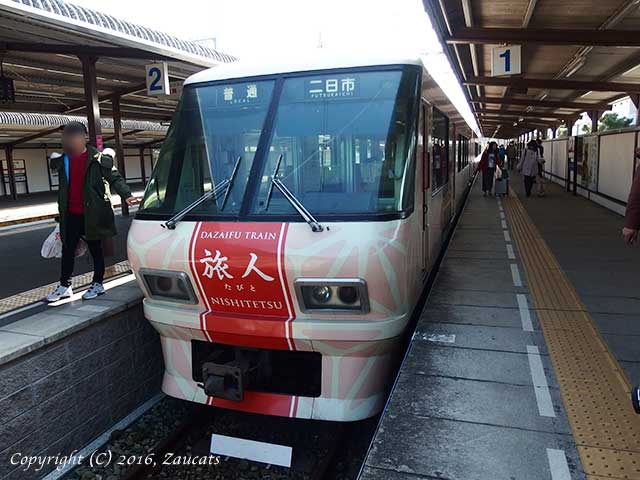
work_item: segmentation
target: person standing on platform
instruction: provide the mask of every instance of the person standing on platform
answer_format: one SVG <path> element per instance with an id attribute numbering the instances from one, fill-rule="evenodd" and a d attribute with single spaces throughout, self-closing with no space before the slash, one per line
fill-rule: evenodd
<path id="1" fill-rule="evenodd" d="M 626 243 L 630 245 L 636 244 L 638 240 L 640 228 L 640 168 L 637 168 L 635 176 L 627 202 L 624 227 L 622 233 Z"/>
<path id="2" fill-rule="evenodd" d="M 497 143 L 492 140 L 484 152 L 479 163 L 478 169 L 482 172 L 482 188 L 484 196 L 492 195 L 495 171 L 496 171 L 496 166 L 499 158 L 498 153 Z"/>
<path id="3" fill-rule="evenodd" d="M 517 157 L 516 149 L 515 145 L 513 141 L 511 141 L 507 147 L 506 150 L 507 159 L 508 167 L 509 170 L 513 169 L 517 163 L 516 157 Z"/>
<path id="4" fill-rule="evenodd" d="M 524 183 L 526 196 L 530 197 L 534 182 L 539 173 L 539 158 L 537 142 L 535 140 L 531 140 L 528 144 L 522 155 L 517 168 L 521 172 L 524 177 Z"/>
<path id="5" fill-rule="evenodd" d="M 113 157 L 102 153 L 94 147 L 87 144 L 86 127 L 81 122 L 71 122 L 63 128 L 62 139 L 64 155 L 52 156 L 50 168 L 58 173 L 59 183 L 58 199 L 60 234 L 62 241 L 62 253 L 60 285 L 46 297 L 47 301 L 52 302 L 72 296 L 71 278 L 73 273 L 75 253 L 80 238 L 84 237 L 93 259 L 94 271 L 92 284 L 82 297 L 87 301 L 105 293 L 103 282 L 105 264 L 101 241 L 116 235 L 115 219 L 111 203 L 109 187 L 113 188 L 129 206 L 139 203 L 139 199 L 133 196 L 125 181 L 115 168 Z"/>

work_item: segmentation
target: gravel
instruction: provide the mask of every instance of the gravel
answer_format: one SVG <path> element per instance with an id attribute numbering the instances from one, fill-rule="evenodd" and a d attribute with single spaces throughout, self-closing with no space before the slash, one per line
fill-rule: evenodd
<path id="1" fill-rule="evenodd" d="M 169 449 L 171 461 L 181 460 L 182 464 L 176 465 L 170 464 L 160 465 L 146 477 L 153 480 L 229 480 L 233 479 L 296 480 L 317 480 L 319 469 L 329 467 L 324 477 L 339 480 L 351 480 L 357 477 L 377 421 L 377 417 L 360 422 L 346 424 L 265 416 L 216 408 L 166 397 L 125 430 L 114 431 L 101 451 L 111 451 L 114 457 L 143 458 L 164 442 L 179 426 L 190 422 L 186 435 Z M 211 456 L 209 452 L 212 433 L 290 446 L 293 448 L 292 467 L 288 468 L 264 464 L 236 458 Z M 76 480 L 117 480 L 126 475 L 131 466 L 112 464 L 100 467 L 80 466 L 65 478 Z M 155 460 L 159 464 L 166 458 L 163 454 L 156 453 Z M 204 466 L 197 462 L 208 462 Z"/>

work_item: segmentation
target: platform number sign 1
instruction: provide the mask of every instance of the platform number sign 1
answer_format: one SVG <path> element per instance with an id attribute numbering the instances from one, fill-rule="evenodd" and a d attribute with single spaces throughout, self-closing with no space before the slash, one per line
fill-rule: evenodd
<path id="1" fill-rule="evenodd" d="M 146 65 L 146 77 L 147 95 L 151 96 L 168 95 L 170 94 L 170 87 L 167 63 L 165 62 L 158 62 Z"/>
<path id="2" fill-rule="evenodd" d="M 509 46 L 494 47 L 492 53 L 492 76 L 515 75 L 521 73 L 521 45 L 511 45 Z"/>

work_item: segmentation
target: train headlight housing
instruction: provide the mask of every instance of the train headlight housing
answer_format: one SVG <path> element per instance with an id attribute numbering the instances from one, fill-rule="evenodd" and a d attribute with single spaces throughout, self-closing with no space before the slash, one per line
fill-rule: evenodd
<path id="1" fill-rule="evenodd" d="M 298 301 L 301 311 L 308 313 L 316 312 L 321 313 L 325 312 L 358 313 L 368 313 L 370 308 L 366 282 L 362 279 L 355 278 L 333 279 L 311 278 L 305 278 L 295 280 L 295 287 Z"/>
<path id="2" fill-rule="evenodd" d="M 197 304 L 198 301 L 189 278 L 186 273 L 182 272 L 141 268 L 139 271 L 139 275 L 144 285 L 147 295 L 153 299 L 188 304 Z"/>

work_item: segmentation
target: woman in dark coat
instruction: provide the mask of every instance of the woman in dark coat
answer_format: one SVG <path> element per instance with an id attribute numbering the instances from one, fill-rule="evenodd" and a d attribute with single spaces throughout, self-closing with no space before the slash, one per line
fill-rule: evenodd
<path id="1" fill-rule="evenodd" d="M 60 232 L 62 243 L 62 255 L 60 285 L 46 297 L 47 301 L 54 302 L 72 296 L 71 280 L 74 264 L 75 250 L 82 236 L 85 240 L 94 262 L 94 277 L 90 287 L 81 298 L 88 300 L 104 294 L 103 280 L 105 265 L 101 241 L 116 235 L 115 220 L 111 202 L 111 189 L 115 190 L 129 206 L 140 202 L 132 194 L 124 179 L 115 168 L 113 157 L 97 150 L 86 142 L 86 127 L 80 122 L 71 122 L 64 127 L 62 138 L 65 153 L 51 158 L 50 168 L 58 173 L 59 182 L 58 197 Z"/>
<path id="2" fill-rule="evenodd" d="M 487 194 L 492 195 L 495 171 L 499 160 L 497 142 L 490 142 L 487 148 L 483 153 L 478 168 L 482 173 L 482 189 L 485 197 Z"/>

